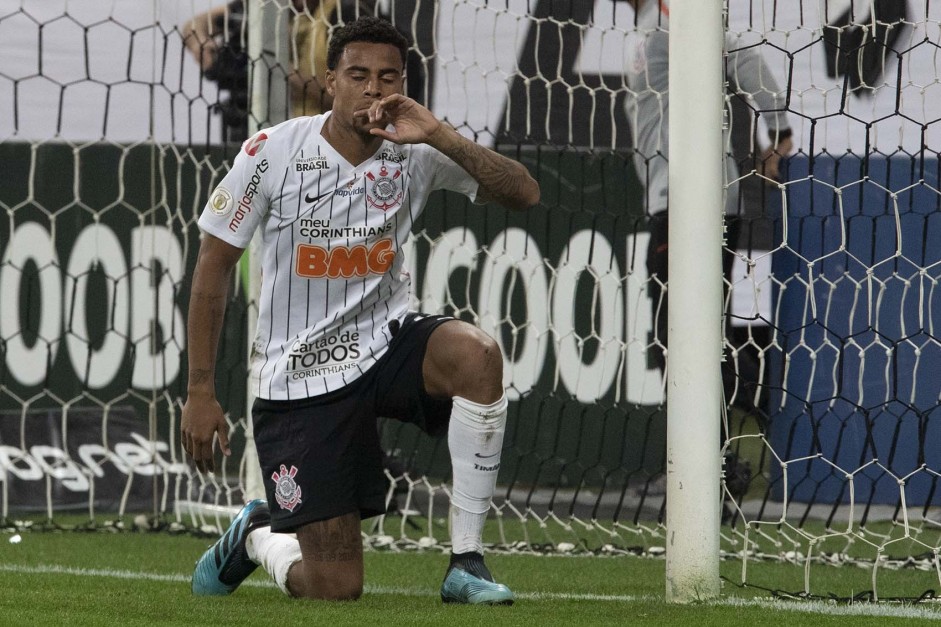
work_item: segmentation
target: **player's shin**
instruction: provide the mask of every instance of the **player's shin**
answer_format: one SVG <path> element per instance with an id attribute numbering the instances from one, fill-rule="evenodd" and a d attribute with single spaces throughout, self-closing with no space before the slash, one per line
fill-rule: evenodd
<path id="1" fill-rule="evenodd" d="M 453 471 L 453 480 L 450 521 L 451 525 L 452 552 L 456 554 L 471 552 L 482 553 L 482 534 L 497 480 L 507 417 L 507 401 L 505 396 L 492 405 L 483 405 L 458 397 L 453 398 L 453 405 L 448 434 L 448 441 Z"/>

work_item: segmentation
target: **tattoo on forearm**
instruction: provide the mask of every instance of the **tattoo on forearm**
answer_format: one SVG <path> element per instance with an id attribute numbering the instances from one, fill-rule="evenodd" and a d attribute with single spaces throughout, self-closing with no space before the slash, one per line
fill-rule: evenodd
<path id="1" fill-rule="evenodd" d="M 198 386 L 206 384 L 212 384 L 214 379 L 211 365 L 214 361 L 219 331 L 222 325 L 227 302 L 226 295 L 213 291 L 196 289 L 191 294 L 191 299 L 188 326 L 189 326 L 190 344 L 189 342 L 191 368 L 188 381 L 190 386 Z M 200 342 L 193 341 L 194 337 L 202 338 Z"/>
<path id="2" fill-rule="evenodd" d="M 211 307 L 214 313 L 221 303 L 223 312 L 225 308 L 225 302 L 227 298 L 227 294 L 221 294 L 196 290 L 191 293 L 191 299 L 195 300 L 204 301 Z"/>
<path id="3" fill-rule="evenodd" d="M 201 384 L 211 380 L 212 374 L 210 370 L 202 369 L 198 369 L 189 371 L 189 382 L 192 384 Z"/>
<path id="4" fill-rule="evenodd" d="M 494 201 L 512 205 L 522 192 L 525 183 L 528 176 L 520 164 L 481 146 L 468 141 L 460 141 L 447 151 L 447 155 L 476 178 L 479 184 Z"/>

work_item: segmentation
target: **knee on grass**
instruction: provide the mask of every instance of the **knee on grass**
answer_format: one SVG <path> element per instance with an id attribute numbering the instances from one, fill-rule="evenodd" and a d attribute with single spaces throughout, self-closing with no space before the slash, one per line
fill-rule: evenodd
<path id="1" fill-rule="evenodd" d="M 360 598 L 363 592 L 363 581 L 361 577 L 354 577 L 332 576 L 315 573 L 307 577 L 302 561 L 294 565 L 289 575 L 288 590 L 291 596 L 295 598 L 313 600 L 342 601 L 354 601 Z"/>

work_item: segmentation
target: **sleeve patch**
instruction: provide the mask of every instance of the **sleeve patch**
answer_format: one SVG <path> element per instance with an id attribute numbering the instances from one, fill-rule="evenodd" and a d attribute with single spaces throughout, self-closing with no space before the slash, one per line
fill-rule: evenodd
<path id="1" fill-rule="evenodd" d="M 229 214 L 234 206 L 234 199 L 231 193 L 223 186 L 218 186 L 211 196 L 209 203 L 209 207 L 213 214 L 221 217 Z"/>

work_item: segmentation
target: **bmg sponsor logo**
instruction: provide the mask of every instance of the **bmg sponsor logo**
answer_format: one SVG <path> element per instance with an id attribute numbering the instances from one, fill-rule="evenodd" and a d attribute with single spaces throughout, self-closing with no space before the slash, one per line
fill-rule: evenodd
<path id="1" fill-rule="evenodd" d="M 296 250 L 295 274 L 305 278 L 349 278 L 383 274 L 389 271 L 396 257 L 396 251 L 392 239 L 382 239 L 373 244 L 359 244 L 351 246 L 334 245 L 330 249 L 310 244 L 298 244 Z"/>
<path id="2" fill-rule="evenodd" d="M 361 354 L 359 343 L 359 332 L 353 331 L 345 331 L 339 334 L 333 335 L 309 342 L 295 342 L 288 357 L 287 366 L 288 376 L 293 380 L 303 379 L 311 377 L 320 377 L 347 371 L 356 368 Z"/>

